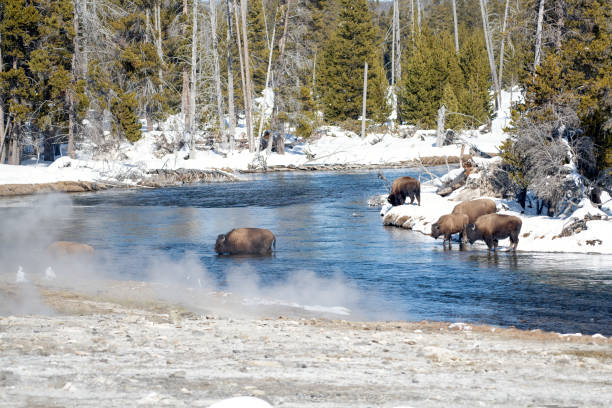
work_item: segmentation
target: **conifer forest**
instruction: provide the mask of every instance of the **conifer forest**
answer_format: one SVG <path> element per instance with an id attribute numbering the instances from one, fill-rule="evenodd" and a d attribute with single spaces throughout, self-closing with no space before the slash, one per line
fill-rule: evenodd
<path id="1" fill-rule="evenodd" d="M 392 0 L 388 1 L 340 0 L 0 0 L 0 163 L 19 164 L 25 149 L 40 149 L 43 157 L 50 157 L 53 144 L 68 143 L 68 154 L 74 156 L 75 145 L 101 149 L 124 141 L 137 142 L 143 130 L 176 115 L 189 135 L 199 132 L 225 148 L 256 148 L 258 137 L 266 130 L 309 138 L 324 123 L 358 130 L 364 87 L 364 69 L 367 62 L 367 115 L 370 126 L 413 125 L 423 129 L 435 129 L 440 106 L 446 106 L 446 128 L 458 130 L 485 126 L 495 115 L 502 89 L 524 93 L 523 103 L 513 105 L 512 137 L 505 143 L 501 153 L 515 182 L 534 187 L 533 179 L 545 174 L 554 178 L 567 160 L 566 148 L 571 147 L 579 172 L 592 181 L 609 178 L 612 165 L 612 9 L 608 0 Z M 248 145 L 235 146 L 231 137 L 239 120 L 245 121 Z M 267 99 L 272 113 L 264 119 L 262 101 Z"/>

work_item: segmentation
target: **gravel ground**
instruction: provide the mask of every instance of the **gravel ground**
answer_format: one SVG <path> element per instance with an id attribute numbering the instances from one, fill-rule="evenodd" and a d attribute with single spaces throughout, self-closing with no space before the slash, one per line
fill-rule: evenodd
<path id="1" fill-rule="evenodd" d="M 38 313 L 16 316 L 9 315 L 19 299 L 20 289 L 15 284 L 0 283 L 0 407 L 206 407 L 223 398 L 248 394 L 263 399 L 278 407 L 612 407 L 612 340 L 599 336 L 583 336 L 434 322 L 352 322 L 311 316 L 285 309 L 245 309 L 231 304 L 220 294 L 208 294 L 206 306 L 188 309 L 175 303 L 155 299 L 142 283 L 118 282 L 113 291 L 84 292 L 57 288 L 39 287 Z"/>

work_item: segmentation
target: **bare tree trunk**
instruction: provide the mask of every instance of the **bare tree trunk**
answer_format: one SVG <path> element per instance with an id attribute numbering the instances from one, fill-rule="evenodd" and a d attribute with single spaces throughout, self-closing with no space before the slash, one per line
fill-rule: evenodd
<path id="1" fill-rule="evenodd" d="M 490 35 L 488 23 L 488 19 L 486 7 L 486 0 L 480 0 L 480 5 L 482 17 L 484 35 L 492 78 L 495 96 L 495 109 L 498 110 L 500 106 L 500 100 L 499 102 L 500 93 L 499 84 L 495 65 L 494 61 L 494 57 Z"/>
<path id="2" fill-rule="evenodd" d="M 236 25 L 236 35 L 237 43 L 239 54 L 239 58 L 241 73 L 241 81 L 243 97 L 243 103 L 245 107 L 245 111 L 246 113 L 246 108 L 248 96 L 246 92 L 246 82 L 245 69 L 244 56 L 242 46 L 241 36 L 240 17 L 239 18 L 240 13 L 236 0 L 234 0 L 234 4 Z M 246 120 L 246 114 L 245 117 Z"/>
<path id="3" fill-rule="evenodd" d="M 269 88 L 270 77 L 271 73 L 272 60 L 276 29 L 276 18 L 274 21 L 273 34 L 272 32 L 271 42 L 268 43 L 269 51 L 268 64 L 265 83 L 264 91 L 265 91 Z M 260 119 L 257 136 L 258 138 L 262 135 L 263 125 L 266 109 L 268 108 L 266 98 L 265 92 L 262 96 L 262 103 L 260 109 Z M 260 150 L 260 144 L 258 140 L 256 151 L 259 152 Z"/>
<path id="4" fill-rule="evenodd" d="M 369 63 L 365 62 L 364 69 L 364 79 L 362 108 L 362 118 L 361 137 L 364 138 L 366 137 L 366 113 L 367 91 L 367 80 L 368 68 L 368 64 Z"/>
<path id="5" fill-rule="evenodd" d="M 399 0 L 395 0 L 397 5 L 396 6 L 395 31 L 395 51 L 396 53 L 395 60 L 396 68 L 395 66 L 396 84 L 401 78 L 401 42 L 400 19 L 400 13 Z"/>
<path id="6" fill-rule="evenodd" d="M 411 37 L 414 44 L 415 30 L 415 15 L 414 4 L 414 0 L 411 0 Z"/>
<path id="7" fill-rule="evenodd" d="M 154 7 L 154 11 L 155 27 L 156 35 L 155 42 L 157 54 L 160 61 L 160 67 L 158 72 L 160 93 L 163 92 L 163 68 L 165 65 L 163 56 L 162 43 L 161 15 L 161 7 L 158 2 Z"/>
<path id="8" fill-rule="evenodd" d="M 416 0 L 417 4 L 417 24 L 418 32 L 420 35 L 421 31 L 421 23 L 422 7 L 421 0 Z"/>
<path id="9" fill-rule="evenodd" d="M 184 124 L 185 132 L 190 132 L 189 125 L 191 121 L 189 116 L 190 108 L 189 82 L 189 77 L 188 68 L 186 64 L 183 68 L 182 77 L 182 89 L 181 108 L 181 112 L 184 119 Z M 183 26 L 183 37 L 185 38 L 187 34 L 188 8 L 188 0 L 183 0 L 183 15 L 185 16 L 185 20 Z"/>
<path id="10" fill-rule="evenodd" d="M 15 135 L 11 140 L 11 144 L 9 162 L 8 164 L 15 165 L 20 165 L 21 152 L 21 148 L 17 135 Z"/>
<path id="11" fill-rule="evenodd" d="M 4 101 L 0 93 L 0 164 L 4 164 L 5 154 L 5 134 L 4 113 Z M 2 44 L 1 33 L 0 34 L 0 73 L 3 72 L 2 48 Z"/>
<path id="12" fill-rule="evenodd" d="M 219 131 L 223 135 L 225 127 L 223 117 L 223 97 L 221 89 L 221 78 L 219 62 L 217 32 L 216 22 L 217 18 L 217 0 L 210 0 L 209 4 L 210 6 L 211 32 L 212 37 L 214 70 L 216 90 L 216 94 L 217 111 L 219 126 Z"/>
<path id="13" fill-rule="evenodd" d="M 561 48 L 563 37 L 563 33 L 565 25 L 565 14 L 566 4 L 565 0 L 557 0 L 555 3 L 555 7 L 557 20 L 555 38 L 555 47 L 558 52 Z"/>
<path id="14" fill-rule="evenodd" d="M 245 109 L 247 129 L 247 135 L 249 142 L 249 152 L 255 152 L 255 139 L 253 134 L 252 113 L 252 85 L 250 65 L 250 58 L 248 46 L 247 27 L 246 19 L 247 9 L 247 4 L 248 0 L 241 0 L 241 11 L 242 29 L 244 58 L 246 93 L 247 97 L 246 101 L 247 103 Z"/>
<path id="15" fill-rule="evenodd" d="M 540 63 L 541 53 L 541 45 L 542 31 L 544 8 L 545 0 L 540 0 L 539 5 L 538 18 L 537 22 L 536 37 L 535 51 L 534 66 L 534 71 L 533 73 L 535 77 L 537 69 Z"/>
<path id="16" fill-rule="evenodd" d="M 288 28 L 289 16 L 290 11 L 293 0 L 287 0 L 287 6 L 285 11 L 285 15 L 283 32 L 282 36 L 279 41 L 279 62 L 281 66 L 284 66 L 284 62 L 285 52 L 287 37 Z"/>
<path id="17" fill-rule="evenodd" d="M 76 124 L 75 90 L 76 84 L 78 80 L 79 74 L 77 71 L 77 65 L 80 58 L 80 47 L 78 39 L 79 35 L 79 1 L 77 0 L 74 5 L 73 24 L 74 33 L 73 42 L 73 46 L 74 50 L 72 55 L 71 68 L 72 83 L 68 93 L 69 111 L 69 121 L 67 154 L 72 159 L 76 159 L 74 137 L 74 128 Z"/>
<path id="18" fill-rule="evenodd" d="M 505 43 L 506 32 L 508 12 L 509 8 L 509 1 L 511 0 L 506 0 L 503 23 L 502 26 L 502 32 L 500 48 L 499 63 L 499 89 L 501 90 L 503 86 L 503 65 L 504 61 Z"/>
<path id="19" fill-rule="evenodd" d="M 458 28 L 457 18 L 456 7 L 456 0 L 452 0 L 453 19 L 454 23 L 454 29 L 455 49 L 456 53 L 459 53 L 459 49 Z"/>
<path id="20" fill-rule="evenodd" d="M 226 0 L 227 24 L 228 25 L 227 32 L 227 55 L 228 77 L 227 81 L 228 97 L 229 125 L 229 132 L 227 135 L 227 142 L 230 151 L 234 151 L 235 121 L 234 96 L 233 74 L 232 59 L 231 42 L 233 34 L 232 33 L 232 24 L 230 0 Z"/>
<path id="21" fill-rule="evenodd" d="M 395 55 L 396 37 L 396 33 L 395 26 L 397 1 L 395 0 L 393 2 L 393 6 L 392 29 L 392 44 L 391 67 L 391 86 L 393 90 L 395 83 Z"/>
<path id="22" fill-rule="evenodd" d="M 442 147 L 444 142 L 445 119 L 446 113 L 446 107 L 443 103 L 438 111 L 437 129 L 436 136 L 436 147 Z"/>
<path id="23" fill-rule="evenodd" d="M 193 0 L 192 19 L 192 34 L 191 67 L 191 83 L 189 108 L 189 112 L 190 150 L 189 159 L 195 159 L 196 154 L 195 145 L 195 115 L 196 105 L 195 98 L 197 87 L 197 80 L 196 76 L 197 68 L 197 20 L 198 8 L 197 10 L 198 0 Z"/>

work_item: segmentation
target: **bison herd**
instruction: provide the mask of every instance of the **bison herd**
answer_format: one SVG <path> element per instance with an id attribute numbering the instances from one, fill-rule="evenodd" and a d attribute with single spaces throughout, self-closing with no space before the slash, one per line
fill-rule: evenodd
<path id="1" fill-rule="evenodd" d="M 461 244 L 468 240 L 471 244 L 478 240 L 483 240 L 490 250 L 496 250 L 500 239 L 510 238 L 514 251 L 517 246 L 522 223 L 518 217 L 507 215 L 496 214 L 496 206 L 493 200 L 487 199 L 478 199 L 470 201 L 463 202 L 455 206 L 451 214 L 442 215 L 431 227 L 431 236 L 435 239 L 443 235 L 443 246 L 448 242 L 451 249 L 451 236 L 458 233 Z M 269 255 L 276 249 L 276 237 L 271 231 L 261 228 L 238 228 L 217 236 L 214 251 L 220 255 L 227 254 L 234 255 L 238 254 Z M 410 177 L 400 177 L 393 182 L 387 201 L 394 206 L 403 205 L 409 197 L 411 205 L 415 202 L 421 206 L 420 183 L 417 179 Z M 78 255 L 91 255 L 94 251 L 91 246 L 84 244 L 62 241 L 54 243 L 48 247 L 48 252 L 55 256 Z"/>
<path id="2" fill-rule="evenodd" d="M 490 250 L 496 251 L 500 239 L 509 238 L 514 251 L 518 244 L 522 221 L 516 216 L 496 214 L 497 209 L 495 202 L 489 199 L 477 199 L 463 202 L 455 206 L 451 214 L 442 215 L 431 227 L 431 235 L 434 239 L 443 236 L 443 244 L 445 248 L 447 240 L 451 249 L 451 238 L 453 234 L 459 234 L 459 239 L 462 244 L 468 241 L 472 244 L 478 240 L 483 240 Z M 387 202 L 394 206 L 402 205 L 406 202 L 406 198 L 410 197 L 410 205 L 416 199 L 419 205 L 421 204 L 420 193 L 420 184 L 418 180 L 411 177 L 402 177 L 394 180 Z"/>

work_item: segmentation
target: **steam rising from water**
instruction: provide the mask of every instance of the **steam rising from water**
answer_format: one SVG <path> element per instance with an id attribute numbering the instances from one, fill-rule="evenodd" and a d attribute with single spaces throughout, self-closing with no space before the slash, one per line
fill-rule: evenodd
<path id="1" fill-rule="evenodd" d="M 55 240 L 70 240 L 74 238 L 62 235 L 62 223 L 70 221 L 73 209 L 70 197 L 64 194 L 51 194 L 33 197 L 28 207 L 4 208 L 6 215 L 0 219 L 0 237 L 3 243 L 0 249 L 0 315 L 52 313 L 52 309 L 46 305 L 40 292 L 43 289 L 61 290 L 68 289 L 95 295 L 103 293 L 107 296 L 128 300 L 136 294 L 128 291 L 114 291 L 117 286 L 116 280 L 126 279 L 117 273 L 121 260 L 100 251 L 93 256 L 72 256 L 68 259 L 58 259 L 50 256 L 45 249 Z M 156 299 L 179 304 L 186 308 L 203 311 L 233 304 L 235 311 L 239 309 L 251 311 L 260 306 L 270 312 L 276 309 L 286 311 L 290 309 L 335 315 L 344 319 L 347 315 L 365 317 L 364 313 L 359 311 L 369 302 L 363 292 L 339 273 L 329 277 L 322 277 L 311 271 L 290 271 L 285 280 L 265 285 L 254 268 L 247 266 L 230 268 L 225 274 L 225 281 L 220 283 L 216 276 L 207 271 L 196 254 L 187 254 L 181 259 L 173 259 L 161 252 L 140 260 L 143 270 L 138 272 L 153 290 Z M 40 234 L 39 227 L 45 223 L 57 224 L 58 228 L 51 234 Z M 21 265 L 28 282 L 16 282 L 16 273 Z M 135 247 L 131 256 L 142 256 Z"/>

